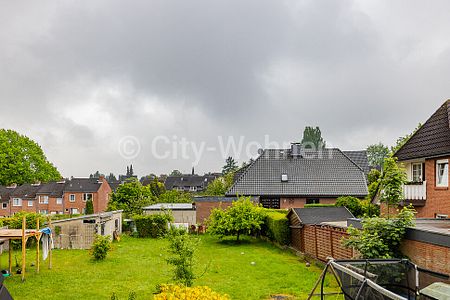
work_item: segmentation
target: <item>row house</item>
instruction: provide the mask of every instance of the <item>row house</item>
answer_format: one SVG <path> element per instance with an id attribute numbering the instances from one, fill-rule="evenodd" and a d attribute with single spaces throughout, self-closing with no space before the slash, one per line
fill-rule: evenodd
<path id="1" fill-rule="evenodd" d="M 407 205 L 411 204 L 416 208 L 418 218 L 448 218 L 450 214 L 449 166 L 450 154 L 450 100 L 447 100 L 415 133 L 394 155 L 404 167 L 407 175 L 408 182 L 404 187 L 404 200 L 400 205 Z"/>
<path id="2" fill-rule="evenodd" d="M 86 201 L 92 200 L 95 214 L 106 211 L 109 200 L 111 189 L 107 181 L 103 177 L 98 179 L 92 178 L 75 178 L 58 182 L 52 182 L 40 184 L 25 184 L 18 186 L 0 187 L 0 201 L 1 205 L 0 212 L 0 216 L 9 216 L 21 211 L 32 212 L 38 212 L 44 214 L 84 214 L 86 210 Z"/>

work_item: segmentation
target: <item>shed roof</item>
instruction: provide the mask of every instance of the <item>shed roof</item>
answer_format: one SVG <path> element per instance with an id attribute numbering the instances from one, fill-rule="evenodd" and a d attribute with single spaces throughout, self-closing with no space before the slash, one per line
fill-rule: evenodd
<path id="1" fill-rule="evenodd" d="M 343 207 L 313 207 L 309 208 L 294 208 L 289 211 L 288 215 L 294 213 L 298 218 L 302 224 L 306 224 L 311 225 L 320 224 L 326 222 L 336 222 L 347 221 L 348 218 L 355 218 L 352 214 L 347 208 Z"/>
<path id="2" fill-rule="evenodd" d="M 195 206 L 191 203 L 156 203 L 158 204 L 151 205 L 143 208 L 143 210 L 190 210 L 195 210 Z"/>

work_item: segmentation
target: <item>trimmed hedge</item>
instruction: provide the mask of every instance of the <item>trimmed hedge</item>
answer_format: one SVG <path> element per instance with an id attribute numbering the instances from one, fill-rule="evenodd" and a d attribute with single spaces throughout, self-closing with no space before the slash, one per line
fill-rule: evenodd
<path id="1" fill-rule="evenodd" d="M 290 241 L 290 234 L 289 221 L 285 211 L 279 211 L 271 210 L 266 212 L 265 222 L 263 227 L 262 234 L 267 237 L 271 240 L 276 242 L 281 245 L 288 245 Z"/>
<path id="2" fill-rule="evenodd" d="M 305 204 L 304 206 L 305 208 L 318 207 L 333 207 L 336 205 L 334 204 Z"/>
<path id="3" fill-rule="evenodd" d="M 150 237 L 155 238 L 163 236 L 167 233 L 169 228 L 168 223 L 173 220 L 172 216 L 168 214 L 154 214 L 156 215 L 135 216 L 134 219 L 139 237 L 144 238 Z"/>

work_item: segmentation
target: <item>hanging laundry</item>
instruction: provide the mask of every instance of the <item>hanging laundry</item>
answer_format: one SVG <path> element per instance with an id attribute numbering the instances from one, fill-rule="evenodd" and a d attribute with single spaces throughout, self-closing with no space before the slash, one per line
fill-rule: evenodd
<path id="1" fill-rule="evenodd" d="M 54 248 L 53 244 L 52 233 L 51 229 L 48 227 L 46 227 L 40 230 L 40 231 L 42 234 L 41 238 L 42 246 L 42 256 L 44 261 L 46 260 L 48 256 L 49 250 Z"/>

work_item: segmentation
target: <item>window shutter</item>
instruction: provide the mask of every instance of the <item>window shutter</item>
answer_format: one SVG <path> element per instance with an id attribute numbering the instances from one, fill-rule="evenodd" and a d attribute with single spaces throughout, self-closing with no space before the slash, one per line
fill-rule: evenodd
<path id="1" fill-rule="evenodd" d="M 426 180 L 425 175 L 425 163 L 422 163 L 422 181 L 425 181 Z"/>

